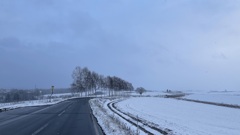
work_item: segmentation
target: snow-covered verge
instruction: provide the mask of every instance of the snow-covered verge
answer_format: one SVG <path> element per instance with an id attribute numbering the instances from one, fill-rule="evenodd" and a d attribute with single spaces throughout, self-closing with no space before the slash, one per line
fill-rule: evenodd
<path id="1" fill-rule="evenodd" d="M 55 98 L 64 98 L 76 96 L 77 94 L 74 95 L 73 93 L 60 93 L 58 94 L 53 94 L 52 97 Z M 42 96 L 45 98 L 47 98 L 51 96 L 51 94 L 46 94 Z M 78 93 L 78 95 L 79 95 L 79 94 Z"/>
<path id="2" fill-rule="evenodd" d="M 141 135 L 145 135 L 145 133 L 136 129 L 138 128 L 134 126 L 123 119 L 110 110 L 107 105 L 114 99 L 98 98 L 94 98 L 96 99 L 91 99 L 89 102 L 94 115 L 97 119 L 98 123 L 101 127 L 106 135 L 137 135 L 135 134 Z"/>
<path id="3" fill-rule="evenodd" d="M 165 128 L 172 130 L 173 134 L 182 135 L 238 135 L 240 132 L 240 109 L 229 108 L 225 107 L 211 105 L 191 102 L 178 100 L 170 98 L 145 97 L 144 97 L 132 97 L 116 104 L 116 107 L 124 112 L 134 115 L 138 115 L 142 119 L 153 122 L 160 127 Z"/>
<path id="4" fill-rule="evenodd" d="M 217 103 L 221 103 L 235 105 L 240 105 L 240 91 L 211 91 L 209 92 L 195 92 L 188 95 L 182 98 L 197 100 L 202 101 L 214 102 Z"/>
<path id="5" fill-rule="evenodd" d="M 113 101 L 109 103 L 107 105 L 109 109 L 117 115 L 119 116 L 129 123 L 136 127 L 138 127 L 139 131 L 146 133 L 144 134 L 153 135 L 161 134 L 166 135 L 173 135 L 171 130 L 169 129 L 160 127 L 154 123 L 141 118 L 136 115 L 124 112 L 117 108 L 115 104 L 125 99 L 119 100 Z"/>
<path id="6" fill-rule="evenodd" d="M 76 96 L 71 95 L 68 93 L 64 93 L 66 94 L 59 94 L 59 95 L 57 94 L 51 97 L 53 98 L 50 100 L 48 95 L 44 95 L 43 98 L 44 99 L 36 100 L 22 101 L 18 102 L 2 103 L 0 103 L 0 111 L 3 110 L 3 111 L 8 110 L 10 110 L 23 107 L 37 106 L 50 105 L 56 104 L 63 101 L 74 98 L 78 97 Z"/>
<path id="7" fill-rule="evenodd" d="M 3 108 L 7 110 L 8 110 L 24 107 L 34 106 L 38 106 L 49 105 L 56 104 L 65 100 L 67 99 L 58 98 L 56 98 L 51 101 L 51 102 L 47 99 L 40 100 L 24 101 L 19 102 L 5 103 L 1 103 L 0 105 L 0 109 L 4 109 Z"/>

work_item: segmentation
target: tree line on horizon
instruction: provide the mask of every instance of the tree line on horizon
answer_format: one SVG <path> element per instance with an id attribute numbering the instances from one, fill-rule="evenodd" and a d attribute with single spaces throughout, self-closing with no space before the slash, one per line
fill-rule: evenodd
<path id="1" fill-rule="evenodd" d="M 49 94 L 51 94 L 51 90 L 49 89 L 41 89 L 35 88 L 37 89 L 0 89 L 0 103 L 15 102 L 25 101 L 32 100 L 39 100 L 45 98 L 42 96 Z M 69 88 L 64 88 L 66 89 L 58 89 L 54 90 L 54 94 L 65 93 L 71 92 Z M 46 98 L 48 98 L 47 96 Z"/>
<path id="2" fill-rule="evenodd" d="M 96 93 L 96 91 L 100 89 L 103 90 L 107 90 L 109 96 L 112 96 L 117 94 L 117 92 L 124 91 L 130 91 L 134 90 L 134 89 L 133 85 L 129 82 L 118 77 L 114 76 L 105 76 L 97 73 L 93 71 L 91 71 L 86 67 L 82 68 L 79 66 L 77 66 L 73 71 L 72 75 L 73 81 L 72 85 L 71 83 L 71 88 L 74 93 L 80 93 L 82 97 L 83 92 L 84 94 L 85 92 L 85 96 Z"/>
<path id="3" fill-rule="evenodd" d="M 16 102 L 30 100 L 36 100 L 40 98 L 38 97 L 42 94 L 38 91 L 40 90 L 25 90 L 14 89 L 4 92 L 0 92 L 0 103 L 5 102 Z"/>

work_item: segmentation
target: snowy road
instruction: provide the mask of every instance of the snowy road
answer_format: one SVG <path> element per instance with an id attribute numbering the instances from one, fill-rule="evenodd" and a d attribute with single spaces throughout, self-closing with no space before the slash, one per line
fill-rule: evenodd
<path id="1" fill-rule="evenodd" d="M 92 117 L 90 109 L 88 102 L 88 98 L 82 99 L 74 99 L 70 100 L 54 105 L 50 106 L 34 107 L 27 107 L 0 113 L 0 135 L 12 135 L 16 134 L 21 135 L 44 135 L 48 134 L 55 135 L 67 135 L 84 134 L 93 135 L 98 134 L 102 135 L 101 131 L 96 123 L 95 119 Z"/>

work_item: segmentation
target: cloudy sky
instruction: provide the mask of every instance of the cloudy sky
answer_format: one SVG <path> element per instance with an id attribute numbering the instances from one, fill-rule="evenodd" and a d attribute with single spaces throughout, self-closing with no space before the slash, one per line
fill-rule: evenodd
<path id="1" fill-rule="evenodd" d="M 133 83 L 135 87 L 142 86 L 147 89 L 162 90 L 168 89 L 183 90 L 240 90 L 240 0 L 0 0 L 0 88 L 34 88 L 35 85 L 40 88 L 50 88 L 51 84 L 57 87 L 69 87 L 72 81 L 71 74 L 73 70 L 76 66 L 87 67 L 92 70 L 104 75 L 118 76 Z"/>

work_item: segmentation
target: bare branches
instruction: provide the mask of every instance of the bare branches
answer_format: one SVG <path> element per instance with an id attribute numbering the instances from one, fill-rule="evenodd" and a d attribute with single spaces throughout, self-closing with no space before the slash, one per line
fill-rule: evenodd
<path id="1" fill-rule="evenodd" d="M 91 71 L 86 67 L 82 68 L 78 66 L 78 67 L 75 68 L 72 74 L 73 82 L 71 85 L 72 91 L 75 93 L 80 93 L 84 92 L 87 94 L 85 95 L 93 94 L 98 89 L 108 89 L 109 91 L 109 96 L 114 95 L 115 91 L 125 90 L 129 90 L 129 91 L 134 89 L 131 83 L 128 82 L 120 78 L 115 76 L 111 77 L 111 76 L 104 77 L 103 75 L 99 75 L 99 74 L 93 71 Z"/>

